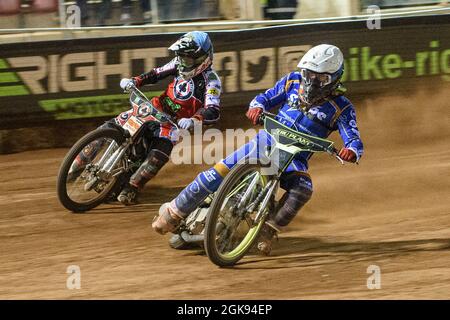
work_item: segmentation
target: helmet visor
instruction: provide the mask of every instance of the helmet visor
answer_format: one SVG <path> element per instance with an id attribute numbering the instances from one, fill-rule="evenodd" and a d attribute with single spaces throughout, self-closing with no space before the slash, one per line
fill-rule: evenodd
<path id="1" fill-rule="evenodd" d="M 191 56 L 180 54 L 178 54 L 179 61 L 182 67 L 188 68 L 192 68 L 198 65 L 199 65 L 205 60 L 206 56 L 206 55 L 196 58 L 191 57 Z"/>
<path id="2" fill-rule="evenodd" d="M 332 77 L 330 74 L 324 73 L 319 73 L 306 69 L 302 69 L 300 70 L 302 78 L 306 81 L 304 82 L 312 84 L 314 83 L 318 84 L 320 87 L 324 87 L 332 82 Z"/>

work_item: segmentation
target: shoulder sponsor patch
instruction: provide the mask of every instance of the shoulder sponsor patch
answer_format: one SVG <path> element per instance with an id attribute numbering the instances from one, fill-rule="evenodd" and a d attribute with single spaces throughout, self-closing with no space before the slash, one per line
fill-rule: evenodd
<path id="1" fill-rule="evenodd" d="M 214 95 L 212 96 L 216 96 L 220 95 L 220 91 L 218 89 L 214 88 L 211 88 L 207 90 L 207 94 Z"/>

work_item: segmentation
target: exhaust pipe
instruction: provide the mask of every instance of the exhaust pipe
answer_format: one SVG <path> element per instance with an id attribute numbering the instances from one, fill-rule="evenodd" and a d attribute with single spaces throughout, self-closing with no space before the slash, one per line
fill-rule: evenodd
<path id="1" fill-rule="evenodd" d="M 203 242 L 204 238 L 204 235 L 202 234 L 196 235 L 192 235 L 187 232 L 188 231 L 183 231 L 180 235 L 180 236 L 185 242 L 190 243 Z"/>

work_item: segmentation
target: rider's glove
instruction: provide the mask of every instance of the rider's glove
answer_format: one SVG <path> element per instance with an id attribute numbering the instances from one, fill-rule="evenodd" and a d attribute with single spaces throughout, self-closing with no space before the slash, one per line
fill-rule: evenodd
<path id="1" fill-rule="evenodd" d="M 133 79 L 123 78 L 120 82 L 120 87 L 126 92 L 128 92 L 133 85 L 135 85 L 135 83 Z"/>
<path id="2" fill-rule="evenodd" d="M 180 127 L 182 129 L 188 130 L 193 127 L 194 127 L 194 120 L 191 118 L 183 118 L 178 121 L 179 128 Z"/>
<path id="3" fill-rule="evenodd" d="M 247 118 L 251 120 L 251 122 L 255 125 L 259 123 L 259 120 L 261 115 L 263 111 L 263 109 L 259 107 L 253 107 L 248 110 L 246 114 Z"/>
<path id="4" fill-rule="evenodd" d="M 349 162 L 356 162 L 357 158 L 357 157 L 354 151 L 350 149 L 346 148 L 342 148 L 339 152 L 339 157 L 343 159 L 342 160 Z"/>

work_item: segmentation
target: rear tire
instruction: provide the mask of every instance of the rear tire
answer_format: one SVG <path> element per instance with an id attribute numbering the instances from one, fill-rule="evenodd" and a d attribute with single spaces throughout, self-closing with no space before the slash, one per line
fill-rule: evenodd
<path id="1" fill-rule="evenodd" d="M 122 181 L 121 177 L 117 177 L 107 188 L 107 192 L 102 192 L 99 197 L 96 198 L 91 201 L 84 203 L 77 202 L 71 199 L 67 193 L 67 183 L 66 185 L 67 176 L 73 162 L 79 153 L 90 143 L 101 138 L 109 138 L 114 140 L 118 145 L 122 144 L 125 138 L 119 130 L 112 128 L 100 128 L 90 132 L 77 141 L 69 151 L 65 157 L 60 167 L 57 180 L 57 191 L 58 199 L 65 208 L 75 213 L 85 212 L 96 207 L 106 200 L 111 193 L 117 192 L 120 187 Z"/>

